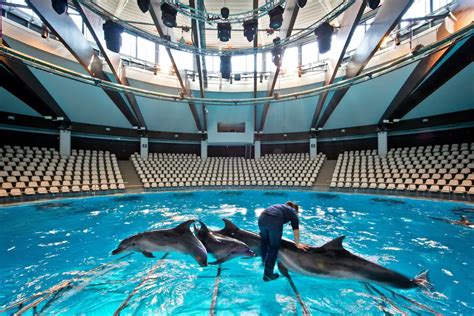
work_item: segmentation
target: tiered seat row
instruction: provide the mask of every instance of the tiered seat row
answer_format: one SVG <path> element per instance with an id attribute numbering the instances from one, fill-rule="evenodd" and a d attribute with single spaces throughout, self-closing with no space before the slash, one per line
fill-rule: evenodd
<path id="1" fill-rule="evenodd" d="M 207 186 L 226 186 L 230 185 L 247 186 L 313 186 L 325 156 L 321 153 L 315 158 L 310 158 L 308 154 L 279 154 L 267 155 L 260 159 L 246 159 L 239 157 L 213 157 L 203 160 L 196 155 L 176 154 L 149 154 L 148 159 L 144 160 L 136 153 L 130 157 L 145 188 L 184 187 Z"/>
<path id="2" fill-rule="evenodd" d="M 30 195 L 39 195 L 78 192 L 125 189 L 123 181 L 115 155 L 106 151 L 72 150 L 70 157 L 62 156 L 53 148 L 23 147 L 7 145 L 0 149 L 0 197 Z"/>
<path id="3" fill-rule="evenodd" d="M 439 193 L 474 194 L 474 143 L 464 143 L 462 144 L 442 145 L 391 149 L 385 157 L 379 157 L 376 150 L 356 151 L 349 151 L 339 155 L 330 186 L 334 188 L 374 189 Z"/>

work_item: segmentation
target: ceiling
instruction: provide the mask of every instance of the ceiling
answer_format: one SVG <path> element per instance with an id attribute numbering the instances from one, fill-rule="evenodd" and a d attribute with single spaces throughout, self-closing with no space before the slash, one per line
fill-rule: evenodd
<path id="1" fill-rule="evenodd" d="M 120 19 L 132 22 L 148 23 L 151 25 L 135 24 L 135 26 L 154 35 L 158 35 L 151 17 L 149 13 L 143 14 L 138 7 L 136 0 L 97 0 L 93 2 Z M 294 33 L 301 29 L 305 29 L 316 22 L 344 1 L 340 0 L 308 0 L 306 6 L 299 10 L 298 16 L 294 28 Z M 252 47 L 253 43 L 249 43 L 243 34 L 243 29 L 242 25 L 234 24 L 232 26 L 233 30 L 231 39 L 227 43 L 220 42 L 217 36 L 217 31 L 215 26 L 206 24 L 205 40 L 208 48 L 248 48 Z M 253 6 L 253 0 L 202 0 L 207 11 L 211 13 L 219 13 L 221 8 L 225 6 L 229 8 L 231 14 L 252 10 Z M 263 30 L 259 32 L 258 44 L 263 45 L 270 44 L 275 37 L 279 35 L 277 31 L 272 35 L 268 34 L 264 29 L 269 28 L 269 18 L 267 14 L 259 19 L 259 29 Z M 192 44 L 192 39 L 191 32 L 183 32 L 181 28 L 166 29 L 165 32 L 173 32 L 178 41 L 183 37 L 188 44 Z M 177 25 L 191 27 L 191 18 L 178 12 L 177 19 Z M 265 0 L 259 0 L 259 6 L 265 5 Z M 189 0 L 182 0 L 183 3 L 189 5 Z"/>

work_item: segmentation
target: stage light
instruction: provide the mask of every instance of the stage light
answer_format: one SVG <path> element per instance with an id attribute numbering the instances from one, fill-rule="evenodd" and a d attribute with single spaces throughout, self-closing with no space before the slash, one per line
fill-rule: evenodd
<path id="1" fill-rule="evenodd" d="M 297 0 L 297 4 L 299 6 L 297 7 L 304 8 L 307 3 L 307 0 Z"/>
<path id="2" fill-rule="evenodd" d="M 122 26 L 117 23 L 113 22 L 112 20 L 108 20 L 103 24 L 104 38 L 106 42 L 106 45 L 107 49 L 111 50 L 112 52 L 119 53 L 122 44 L 122 40 L 121 35 L 124 30 Z"/>
<path id="3" fill-rule="evenodd" d="M 150 0 L 137 0 L 137 3 L 140 10 L 144 13 L 148 12 L 150 5 Z"/>
<path id="4" fill-rule="evenodd" d="M 220 59 L 221 60 L 220 69 L 222 76 L 222 78 L 226 79 L 230 79 L 231 77 L 231 56 L 221 56 Z"/>
<path id="5" fill-rule="evenodd" d="M 170 28 L 172 28 L 176 26 L 176 18 L 177 12 L 176 8 L 165 2 L 161 5 L 162 16 L 162 20 L 165 25 Z"/>
<path id="6" fill-rule="evenodd" d="M 228 18 L 230 13 L 229 8 L 225 7 L 224 7 L 222 8 L 221 9 L 221 16 L 225 19 L 227 19 Z"/>
<path id="7" fill-rule="evenodd" d="M 320 54 L 323 54 L 327 52 L 331 49 L 331 46 L 332 36 L 334 32 L 334 27 L 327 22 L 322 23 L 319 27 L 315 29 L 315 35 L 317 36 L 317 40 Z"/>
<path id="8" fill-rule="evenodd" d="M 274 47 L 271 52 L 272 56 L 272 60 L 275 66 L 278 67 L 281 65 L 282 49 L 280 45 L 280 38 L 278 37 L 273 40 L 274 46 Z"/>
<path id="9" fill-rule="evenodd" d="M 68 3 L 67 0 L 52 0 L 52 6 L 54 10 L 57 14 L 62 14 L 66 12 L 68 7 Z"/>
<path id="10" fill-rule="evenodd" d="M 227 42 L 230 40 L 231 36 L 231 24 L 227 22 L 223 23 L 218 23 L 218 38 L 223 42 Z"/>
<path id="11" fill-rule="evenodd" d="M 373 10 L 377 8 L 379 6 L 380 2 L 380 0 L 368 0 L 368 4 L 369 8 Z"/>
<path id="12" fill-rule="evenodd" d="M 254 40 L 254 37 L 256 34 L 258 26 L 258 20 L 256 19 L 252 19 L 250 20 L 244 21 L 243 25 L 244 29 L 244 35 L 247 39 L 250 42 Z"/>
<path id="13" fill-rule="evenodd" d="M 270 10 L 269 12 L 270 22 L 270 28 L 274 29 L 279 29 L 281 26 L 283 22 L 283 16 L 284 8 L 279 5 Z"/>

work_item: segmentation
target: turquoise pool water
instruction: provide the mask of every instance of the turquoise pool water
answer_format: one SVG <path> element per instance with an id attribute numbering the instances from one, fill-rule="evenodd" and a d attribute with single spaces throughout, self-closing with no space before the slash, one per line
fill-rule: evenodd
<path id="1" fill-rule="evenodd" d="M 333 280 L 293 275 L 294 283 L 311 314 L 371 314 L 396 313 L 398 309 L 407 313 L 429 314 L 428 308 L 443 314 L 474 315 L 474 229 L 449 224 L 429 217 L 456 219 L 462 214 L 474 221 L 474 205 L 458 203 L 375 196 L 287 191 L 197 191 L 61 200 L 12 206 L 0 207 L 0 245 L 1 271 L 0 308 L 47 289 L 63 280 L 78 278 L 69 287 L 39 304 L 37 311 L 47 314 L 67 314 L 112 315 L 133 289 L 156 263 L 158 259 L 149 259 L 140 254 L 134 254 L 81 277 L 81 271 L 86 271 L 118 258 L 109 254 L 123 238 L 147 230 L 172 227 L 187 219 L 200 219 L 213 229 L 224 226 L 219 218 L 228 218 L 242 228 L 257 231 L 257 215 L 268 205 L 293 200 L 303 207 L 301 223 L 302 241 L 317 246 L 341 235 L 346 235 L 345 247 L 354 253 L 411 277 L 426 269 L 430 270 L 430 278 L 435 287 L 433 292 L 389 290 L 375 284 L 379 292 L 367 288 L 361 282 L 350 280 Z M 132 298 L 121 314 L 177 315 L 209 315 L 218 266 L 199 267 L 192 258 L 171 252 Z M 258 315 L 301 314 L 302 310 L 288 281 L 283 278 L 268 283 L 262 282 L 262 266 L 258 258 L 233 260 L 223 264 L 215 308 L 216 315 Z M 290 228 L 285 228 L 286 237 L 292 237 Z M 154 253 L 159 258 L 164 254 Z"/>

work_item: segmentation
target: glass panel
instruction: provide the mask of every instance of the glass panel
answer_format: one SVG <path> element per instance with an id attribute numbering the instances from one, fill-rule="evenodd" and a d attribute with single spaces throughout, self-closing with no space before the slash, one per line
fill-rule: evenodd
<path id="1" fill-rule="evenodd" d="M 165 46 L 159 45 L 159 58 L 158 63 L 160 67 L 160 71 L 164 73 L 168 73 L 172 67 L 170 59 Z"/>
<path id="2" fill-rule="evenodd" d="M 151 63 L 155 63 L 155 53 L 156 55 L 155 47 L 155 43 L 141 37 L 137 37 L 137 48 L 138 46 L 137 54 L 137 58 Z"/>
<path id="3" fill-rule="evenodd" d="M 299 56 L 298 55 L 298 47 L 290 47 L 285 50 L 282 63 L 282 66 L 285 70 L 290 72 L 297 71 L 298 65 Z"/>
<path id="4" fill-rule="evenodd" d="M 430 0 L 415 0 L 402 18 L 402 20 L 404 19 L 418 17 L 423 17 L 427 15 L 430 11 Z M 402 28 L 404 28 L 411 24 L 409 23 L 411 22 L 401 22 L 400 24 Z"/>
<path id="5" fill-rule="evenodd" d="M 435 11 L 443 7 L 452 1 L 446 0 L 433 0 L 433 11 Z"/>
<path id="6" fill-rule="evenodd" d="M 262 72 L 263 70 L 263 55 L 262 53 L 258 53 L 257 56 L 257 72 Z"/>
<path id="7" fill-rule="evenodd" d="M 205 56 L 206 65 L 208 72 L 219 72 L 220 70 L 220 58 L 217 56 Z"/>
<path id="8" fill-rule="evenodd" d="M 313 43 L 309 43 L 302 46 L 302 65 L 305 65 L 317 62 L 319 59 L 319 52 L 317 42 L 311 42 Z"/>
<path id="9" fill-rule="evenodd" d="M 365 34 L 366 30 L 366 26 L 364 24 L 362 25 L 358 25 L 355 30 L 352 37 L 347 49 L 347 51 L 351 51 L 357 48 L 358 46 L 361 42 Z"/>
<path id="10" fill-rule="evenodd" d="M 266 71 L 269 72 L 275 71 L 276 67 L 273 62 L 272 60 L 272 56 L 271 52 L 267 52 L 265 58 L 266 56 Z"/>
<path id="11" fill-rule="evenodd" d="M 193 70 L 194 68 L 194 63 L 193 54 L 191 53 L 180 51 L 172 50 L 173 57 L 179 69 L 189 70 Z M 206 66 L 209 71 L 209 69 L 207 63 L 207 59 L 206 61 Z"/>
<path id="12" fill-rule="evenodd" d="M 241 73 L 246 72 L 247 63 L 247 59 L 246 56 L 240 55 L 236 56 L 232 56 L 231 61 L 232 69 L 232 73 Z"/>
<path id="13" fill-rule="evenodd" d="M 121 54 L 133 57 L 136 57 L 136 36 L 124 32 L 121 36 L 122 36 L 122 45 L 120 51 Z"/>
<path id="14" fill-rule="evenodd" d="M 81 32 L 83 33 L 83 24 L 82 17 L 78 14 L 74 14 L 70 12 L 69 11 L 73 11 L 71 10 L 68 11 L 68 14 L 73 21 Z"/>

